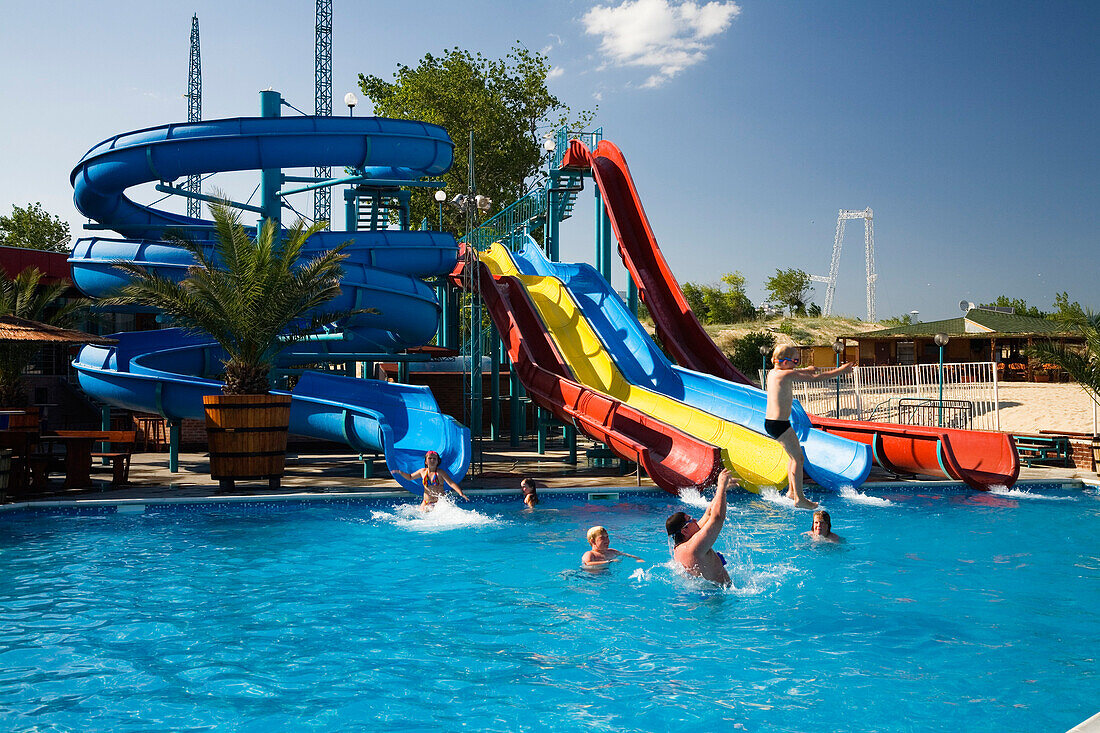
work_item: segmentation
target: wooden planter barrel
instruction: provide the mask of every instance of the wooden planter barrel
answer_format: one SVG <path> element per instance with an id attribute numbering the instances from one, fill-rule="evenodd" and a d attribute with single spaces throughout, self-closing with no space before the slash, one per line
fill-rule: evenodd
<path id="1" fill-rule="evenodd" d="M 291 399 L 289 395 L 267 395 L 204 395 L 205 420 L 208 437 L 211 477 L 219 482 L 222 490 L 232 490 L 235 480 L 268 480 L 270 488 L 278 488 L 284 471 Z"/>

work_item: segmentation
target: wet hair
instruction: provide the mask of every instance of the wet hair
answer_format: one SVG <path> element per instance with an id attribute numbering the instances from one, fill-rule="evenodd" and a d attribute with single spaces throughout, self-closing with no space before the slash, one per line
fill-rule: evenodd
<path id="1" fill-rule="evenodd" d="M 525 498 L 530 495 L 534 504 L 539 504 L 539 498 L 534 481 L 530 478 L 524 478 L 521 482 L 521 489 Z"/>
<path id="2" fill-rule="evenodd" d="M 831 534 L 831 518 L 828 512 L 824 510 L 820 509 L 813 512 L 814 518 L 821 517 L 824 522 L 828 524 L 828 530 Z"/>
<path id="3" fill-rule="evenodd" d="M 676 546 L 687 540 L 682 537 L 682 530 L 687 523 L 687 514 L 681 511 L 673 514 L 666 520 L 666 531 L 668 535 L 674 539 Z"/>
<path id="4" fill-rule="evenodd" d="M 428 450 L 425 455 L 424 462 L 425 467 L 427 467 L 428 458 L 434 456 L 441 464 L 441 457 L 437 452 L 433 450 Z"/>
<path id="5" fill-rule="evenodd" d="M 593 543 L 595 537 L 608 531 L 602 526 L 593 526 L 587 531 L 586 536 L 587 540 L 591 543 Z"/>

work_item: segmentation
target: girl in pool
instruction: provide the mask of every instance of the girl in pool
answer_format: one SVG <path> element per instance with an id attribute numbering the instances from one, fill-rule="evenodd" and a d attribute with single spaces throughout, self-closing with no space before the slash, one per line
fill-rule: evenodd
<path id="1" fill-rule="evenodd" d="M 411 481 L 420 481 L 423 486 L 423 499 L 420 506 L 421 510 L 427 511 L 431 509 L 445 493 L 447 486 L 451 488 L 464 500 L 469 500 L 468 496 L 463 492 L 461 488 L 440 465 L 441 461 L 439 454 L 433 450 L 429 450 L 425 455 L 425 466 L 411 474 L 396 469 L 392 473 Z"/>
<path id="2" fill-rule="evenodd" d="M 523 493 L 523 500 L 525 505 L 529 508 L 533 509 L 540 501 L 534 481 L 530 478 L 524 478 L 521 482 L 521 489 Z"/>
<path id="3" fill-rule="evenodd" d="M 827 511 L 819 509 L 813 513 L 813 521 L 811 530 L 804 533 L 804 535 L 818 541 L 824 541 L 836 543 L 845 542 L 842 537 L 832 532 L 831 527 L 831 517 Z"/>

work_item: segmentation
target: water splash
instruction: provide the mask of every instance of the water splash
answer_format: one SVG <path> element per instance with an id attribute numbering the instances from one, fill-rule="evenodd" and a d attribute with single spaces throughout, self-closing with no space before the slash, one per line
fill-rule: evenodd
<path id="1" fill-rule="evenodd" d="M 842 486 L 839 493 L 842 498 L 848 501 L 859 504 L 870 506 L 880 507 L 895 506 L 894 502 L 883 498 L 870 496 L 860 492 L 850 486 Z"/>
<path id="2" fill-rule="evenodd" d="M 990 486 L 990 493 L 1000 496 L 1018 499 L 1034 499 L 1052 501 L 1076 501 L 1076 497 L 1070 496 L 1053 496 L 1034 493 L 1026 490 L 1016 489 L 1010 489 L 1002 485 Z"/>
<path id="3" fill-rule="evenodd" d="M 505 523 L 499 517 L 492 517 L 473 510 L 464 509 L 454 504 L 449 497 L 442 497 L 430 511 L 422 511 L 419 505 L 407 504 L 395 507 L 392 512 L 382 511 L 372 511 L 371 516 L 372 520 L 391 524 L 402 529 L 419 532 L 436 532 L 479 527 L 490 527 L 501 526 Z"/>
<path id="4" fill-rule="evenodd" d="M 709 505 L 710 501 L 702 493 L 699 489 L 693 488 L 688 488 L 680 491 L 679 497 L 682 502 L 693 507 L 705 509 Z"/>
<path id="5" fill-rule="evenodd" d="M 767 502 L 790 508 L 795 508 L 795 502 L 784 493 L 780 493 L 775 487 L 770 487 L 766 486 L 761 488 L 759 495 L 761 499 Z"/>

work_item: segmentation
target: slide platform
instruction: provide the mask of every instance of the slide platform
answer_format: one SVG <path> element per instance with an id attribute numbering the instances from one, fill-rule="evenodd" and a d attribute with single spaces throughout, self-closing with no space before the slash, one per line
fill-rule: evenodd
<path id="1" fill-rule="evenodd" d="M 419 122 L 373 118 L 296 117 L 292 118 L 239 118 L 160 126 L 114 136 L 89 150 L 71 173 L 75 203 L 80 212 L 124 236 L 123 240 L 95 237 L 78 241 L 70 261 L 76 286 L 91 297 L 104 297 L 124 282 L 124 275 L 111 264 L 124 258 L 167 277 L 180 280 L 193 262 L 190 252 L 161 240 L 165 230 L 177 227 L 197 242 L 212 240 L 212 223 L 137 204 L 125 195 L 130 186 L 213 172 L 325 166 L 354 166 L 379 179 L 412 180 L 445 172 L 453 159 L 453 143 L 441 127 Z M 325 310 L 370 307 L 379 313 L 357 315 L 335 326 L 325 339 L 294 343 L 276 358 L 279 367 L 389 353 L 429 342 L 435 333 L 439 310 L 433 290 L 419 278 L 448 274 L 457 260 L 458 247 L 452 236 L 436 232 L 325 232 L 313 235 L 304 249 L 304 256 L 350 241 L 341 296 L 325 305 Z M 458 481 L 465 475 L 470 461 L 469 430 L 441 413 L 428 389 L 307 372 L 292 392 L 291 433 L 340 441 L 362 452 L 383 452 L 390 470 L 414 471 L 423 466 L 424 451 L 435 448 L 441 455 L 443 467 Z M 203 417 L 201 396 L 221 391 L 221 383 L 211 378 L 220 370 L 222 353 L 209 337 L 189 335 L 175 329 L 115 335 L 120 344 L 111 348 L 85 346 L 74 364 L 84 390 L 107 403 L 177 419 Z M 398 479 L 405 488 L 420 495 L 422 486 Z"/>
<path id="2" fill-rule="evenodd" d="M 522 275 L 506 248 L 495 243 L 489 251 L 480 255 L 495 277 L 512 276 L 522 283 L 555 347 L 578 382 L 674 427 L 721 449 L 722 463 L 740 478 L 742 486 L 751 491 L 759 491 L 761 486 L 786 486 L 788 458 L 779 444 L 740 426 L 646 388 L 631 383 L 618 368 L 575 301 L 560 280 L 554 277 Z"/>
<path id="3" fill-rule="evenodd" d="M 731 381 L 748 382 L 731 364 L 708 336 L 689 307 L 657 243 L 643 209 L 622 151 L 608 141 L 601 141 L 594 153 L 578 140 L 572 140 L 562 166 L 591 169 L 607 204 L 608 213 L 619 242 L 619 252 L 657 324 L 658 332 L 679 365 Z M 1012 485 L 1018 476 L 1020 463 L 1010 436 L 998 433 L 904 426 L 885 423 L 856 423 L 810 416 L 812 424 L 823 431 L 869 445 L 876 461 L 889 470 L 955 478 L 977 489 Z M 809 460 L 811 446 L 803 445 Z M 807 460 L 807 472 L 813 477 Z"/>

